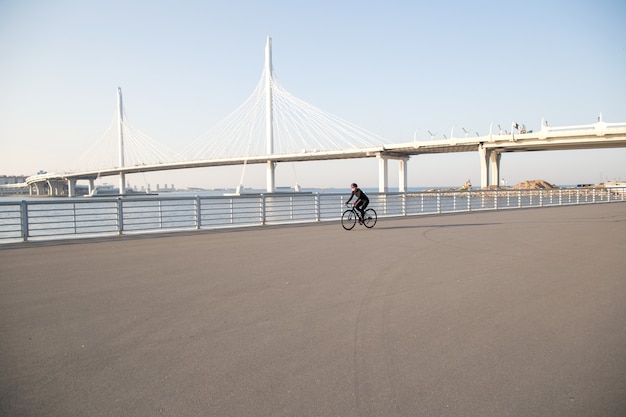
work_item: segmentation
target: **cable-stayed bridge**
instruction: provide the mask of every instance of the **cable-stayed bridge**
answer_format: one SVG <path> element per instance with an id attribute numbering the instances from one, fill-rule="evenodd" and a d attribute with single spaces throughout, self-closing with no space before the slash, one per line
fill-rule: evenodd
<path id="1" fill-rule="evenodd" d="M 549 128 L 542 120 L 540 131 L 527 133 L 524 127 L 513 123 L 510 132 L 480 136 L 460 138 L 423 142 L 391 143 L 386 139 L 330 114 L 291 95 L 274 79 L 272 71 L 271 40 L 268 36 L 266 46 L 265 66 L 260 80 L 250 97 L 239 107 L 206 133 L 180 152 L 172 150 L 148 137 L 129 123 L 126 117 L 122 101 L 121 89 L 118 89 L 118 106 L 117 117 L 96 143 L 80 157 L 68 172 L 43 174 L 29 177 L 26 181 L 32 193 L 43 194 L 46 187 L 50 195 L 58 195 L 64 184 L 68 184 L 69 195 L 73 197 L 76 181 L 87 180 L 92 190 L 97 177 L 118 176 L 121 194 L 125 188 L 125 175 L 168 170 L 232 165 L 267 164 L 267 192 L 275 192 L 275 168 L 278 163 L 321 160 L 376 157 L 379 161 L 379 190 L 384 193 L 388 187 L 388 159 L 399 160 L 399 191 L 405 191 L 407 187 L 407 163 L 412 155 L 454 152 L 479 152 L 482 187 L 498 184 L 501 153 L 508 152 L 626 147 L 626 123 L 605 123 L 600 116 L 595 124 Z"/>

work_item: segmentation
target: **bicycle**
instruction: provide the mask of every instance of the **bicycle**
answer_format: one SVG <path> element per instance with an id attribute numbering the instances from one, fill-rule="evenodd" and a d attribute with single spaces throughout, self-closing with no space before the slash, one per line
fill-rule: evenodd
<path id="1" fill-rule="evenodd" d="M 353 206 L 342 213 L 341 221 L 342 225 L 345 230 L 349 230 L 353 229 L 356 224 L 357 220 L 367 228 L 372 228 L 376 224 L 377 220 L 377 215 L 375 210 L 371 208 L 367 208 L 364 213 L 364 218 L 361 218 L 360 211 Z"/>

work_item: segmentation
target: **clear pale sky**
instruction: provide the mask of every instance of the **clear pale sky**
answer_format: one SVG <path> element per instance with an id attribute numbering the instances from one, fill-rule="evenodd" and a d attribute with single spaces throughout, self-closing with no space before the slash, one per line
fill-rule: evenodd
<path id="1" fill-rule="evenodd" d="M 0 0 L 0 175 L 32 175 L 39 170 L 66 171 L 106 130 L 115 116 L 117 86 L 123 87 L 125 111 L 131 124 L 156 141 L 180 150 L 237 108 L 252 93 L 263 71 L 266 36 L 272 36 L 274 76 L 289 93 L 330 113 L 395 142 L 430 139 L 430 134 L 464 136 L 463 129 L 487 135 L 491 124 L 509 128 L 513 120 L 538 130 L 543 117 L 553 126 L 594 123 L 601 112 L 605 122 L 626 122 L 626 3 L 620 0 L 570 1 L 351 1 L 240 1 Z M 542 179 L 561 185 L 626 179 L 626 149 L 503 154 L 500 173 L 509 185 L 529 179 Z M 378 187 L 377 160 L 279 164 L 276 173 L 277 186 L 293 185 L 296 181 L 304 187 L 345 187 L 354 180 L 366 187 Z M 469 177 L 475 185 L 481 183 L 478 153 L 412 157 L 409 163 L 409 187 L 461 185 Z M 236 187 L 241 179 L 241 167 L 128 176 L 127 180 L 134 185 L 173 183 L 177 187 Z M 243 184 L 261 188 L 265 186 L 264 166 L 247 166 Z M 390 163 L 390 187 L 397 186 L 397 165 Z"/>

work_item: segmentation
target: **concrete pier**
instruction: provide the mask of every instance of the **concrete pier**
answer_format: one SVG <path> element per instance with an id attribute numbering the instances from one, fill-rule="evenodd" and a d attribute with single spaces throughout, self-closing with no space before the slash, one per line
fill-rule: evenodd
<path id="1" fill-rule="evenodd" d="M 335 223 L 37 243 L 30 242 L 0 246 L 0 415 L 5 416 L 449 416 L 624 416 L 626 403 L 626 204 L 613 203 L 379 220 L 373 230 L 358 227 L 348 233 Z"/>

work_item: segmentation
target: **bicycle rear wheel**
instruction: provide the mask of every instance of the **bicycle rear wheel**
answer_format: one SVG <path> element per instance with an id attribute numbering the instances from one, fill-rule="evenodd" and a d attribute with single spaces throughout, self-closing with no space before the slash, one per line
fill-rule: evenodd
<path id="1" fill-rule="evenodd" d="M 377 220 L 377 215 L 374 209 L 370 208 L 365 211 L 365 214 L 363 223 L 367 228 L 371 228 L 376 224 Z"/>
<path id="2" fill-rule="evenodd" d="M 347 210 L 342 214 L 341 221 L 342 225 L 345 230 L 351 230 L 355 226 L 357 218 L 356 213 L 352 210 Z"/>

